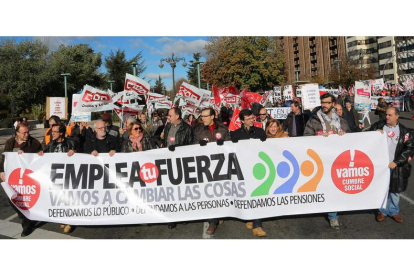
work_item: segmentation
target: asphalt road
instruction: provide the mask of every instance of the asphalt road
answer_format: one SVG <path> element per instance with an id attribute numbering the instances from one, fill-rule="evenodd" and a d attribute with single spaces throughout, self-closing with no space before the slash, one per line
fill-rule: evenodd
<path id="1" fill-rule="evenodd" d="M 340 230 L 334 230 L 330 228 L 325 214 L 320 214 L 289 216 L 267 219 L 263 221 L 263 228 L 267 233 L 267 239 L 410 239 L 414 238 L 414 182 L 414 178 L 411 176 L 408 188 L 400 202 L 400 215 L 405 219 L 401 225 L 388 218 L 383 223 L 375 222 L 375 210 L 370 210 L 338 213 L 341 226 Z M 221 239 L 259 239 L 252 235 L 252 231 L 245 228 L 245 222 L 229 217 L 223 224 L 219 226 L 214 236 L 207 236 L 203 235 L 205 225 L 203 221 L 192 221 L 185 225 L 181 223 L 174 229 L 168 229 L 166 224 L 109 226 L 80 226 L 75 228 L 73 232 L 67 235 L 58 234 L 62 231 L 59 224 L 49 223 L 39 223 L 35 232 L 24 239 L 67 238 L 96 239 L 200 239 L 204 238 Z M 3 190 L 0 188 L 0 223 L 7 221 L 17 227 L 20 222 L 19 218 L 15 217 L 15 213 L 10 206 Z M 412 114 L 403 111 L 400 118 L 401 123 L 414 131 L 414 122 L 411 118 Z M 371 114 L 371 123 L 376 122 L 377 116 Z M 10 237 L 1 232 L 0 226 L 0 238 L 6 238 Z M 16 234 L 12 238 L 20 238 L 20 235 Z"/>

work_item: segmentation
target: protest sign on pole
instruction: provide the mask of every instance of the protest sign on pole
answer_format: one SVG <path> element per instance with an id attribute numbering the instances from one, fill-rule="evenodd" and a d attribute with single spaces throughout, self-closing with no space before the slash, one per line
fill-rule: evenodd
<path id="1" fill-rule="evenodd" d="M 288 115 L 291 111 L 291 107 L 275 107 L 273 108 L 266 108 L 268 113 L 273 119 L 284 120 L 286 119 Z"/>
<path id="2" fill-rule="evenodd" d="M 245 220 L 290 215 L 378 209 L 386 205 L 390 175 L 386 135 L 378 132 L 364 132 L 356 134 L 348 134 L 341 137 L 334 135 L 327 137 L 299 137 L 292 139 L 269 139 L 264 142 L 257 139 L 243 140 L 234 143 L 227 141 L 221 146 L 211 142 L 204 146 L 194 145 L 178 147 L 172 152 L 165 148 L 134 153 L 117 153 L 112 157 L 102 152 L 98 158 L 88 154 L 76 153 L 68 158 L 66 153 L 45 153 L 43 157 L 36 154 L 19 154 L 12 152 L 5 152 L 5 181 L 2 186 L 11 202 L 27 217 L 32 220 L 77 225 L 95 225 L 161 223 L 180 221 L 205 220 L 210 218 L 233 217 Z"/>
<path id="3" fill-rule="evenodd" d="M 381 79 L 377 79 L 373 80 L 370 81 L 370 91 L 373 93 L 377 92 L 378 90 L 382 90 L 384 86 L 384 81 L 381 77 Z"/>
<path id="4" fill-rule="evenodd" d="M 81 112 L 76 110 L 76 107 L 78 103 L 81 99 L 81 94 L 73 94 L 72 97 L 72 109 L 71 120 L 77 122 L 90 122 L 91 120 L 91 112 Z"/>
<path id="5" fill-rule="evenodd" d="M 282 100 L 281 91 L 281 86 L 275 86 L 274 89 L 274 94 L 275 100 Z"/>
<path id="6" fill-rule="evenodd" d="M 316 107 L 321 105 L 320 100 L 319 92 L 319 88 L 317 84 L 304 84 L 301 89 L 302 93 L 303 109 L 306 110 L 312 110 Z"/>
<path id="7" fill-rule="evenodd" d="M 371 93 L 370 89 L 369 82 L 363 82 L 355 81 L 355 91 L 354 106 L 355 110 L 362 111 L 369 111 L 371 107 Z"/>
<path id="8" fill-rule="evenodd" d="M 57 116 L 62 119 L 67 119 L 68 111 L 68 104 L 67 99 L 69 98 L 61 97 L 47 97 L 46 100 L 46 117 L 49 118 L 54 115 Z"/>
<path id="9" fill-rule="evenodd" d="M 292 100 L 293 98 L 293 90 L 292 85 L 286 85 L 288 86 L 284 86 L 283 97 L 286 101 L 288 100 Z"/>

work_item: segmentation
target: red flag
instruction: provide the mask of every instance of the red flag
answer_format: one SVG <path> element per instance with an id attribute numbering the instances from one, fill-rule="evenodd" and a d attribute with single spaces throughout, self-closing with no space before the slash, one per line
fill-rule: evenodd
<path id="1" fill-rule="evenodd" d="M 242 123 L 239 118 L 240 109 L 238 108 L 236 108 L 234 112 L 231 120 L 229 126 L 229 131 L 234 131 L 240 128 Z"/>
<path id="2" fill-rule="evenodd" d="M 221 101 L 220 94 L 220 93 L 222 89 L 220 87 L 212 86 L 212 90 L 214 98 L 214 101 L 216 106 L 220 106 Z"/>
<path id="3" fill-rule="evenodd" d="M 262 97 L 260 94 L 252 92 L 247 92 L 247 88 L 246 88 L 241 92 L 240 97 L 241 95 L 241 105 L 242 109 L 249 108 L 253 107 L 252 106 L 251 104 L 255 102 L 260 103 Z"/>

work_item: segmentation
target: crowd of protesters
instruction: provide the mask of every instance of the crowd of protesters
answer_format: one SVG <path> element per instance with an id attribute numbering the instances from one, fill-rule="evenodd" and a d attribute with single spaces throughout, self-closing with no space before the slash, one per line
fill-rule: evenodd
<path id="1" fill-rule="evenodd" d="M 136 118 L 131 116 L 126 119 L 123 128 L 113 125 L 111 114 L 106 113 L 91 126 L 85 122 L 79 123 L 70 121 L 68 127 L 56 116 L 50 116 L 49 121 L 50 127 L 45 130 L 44 138 L 41 143 L 30 135 L 30 128 L 28 122 L 20 122 L 14 129 L 15 136 L 9 139 L 5 145 L 4 152 L 36 153 L 42 156 L 44 152 L 51 153 L 56 152 L 67 153 L 68 159 L 76 153 L 83 153 L 98 156 L 104 152 L 112 156 L 118 152 L 129 153 L 164 148 L 174 151 L 175 147 L 196 144 L 204 146 L 211 141 L 221 145 L 225 141 L 237 142 L 246 139 L 258 139 L 263 140 L 277 138 L 290 138 L 304 136 L 317 136 L 326 137 L 332 134 L 344 135 L 351 132 L 372 131 L 376 130 L 387 133 L 389 160 L 389 167 L 391 171 L 390 188 L 387 209 L 379 210 L 376 219 L 381 223 L 387 215 L 400 224 L 403 220 L 399 214 L 399 203 L 400 193 L 406 189 L 411 170 L 410 160 L 414 153 L 414 136 L 399 121 L 399 110 L 386 104 L 383 98 L 379 99 L 377 113 L 381 119 L 369 128 L 366 128 L 360 114 L 354 110 L 352 97 L 337 98 L 329 94 L 325 94 L 320 97 L 321 105 L 312 111 L 303 111 L 299 101 L 276 102 L 275 106 L 282 105 L 291 107 L 291 111 L 283 122 L 271 118 L 263 106 L 254 106 L 250 109 L 242 109 L 238 115 L 242 126 L 233 132 L 228 130 L 234 110 L 230 105 L 221 107 L 220 112 L 212 108 L 200 109 L 183 119 L 181 110 L 177 107 L 171 108 L 166 115 L 160 109 L 149 116 L 144 111 Z M 266 236 L 260 218 L 246 223 L 246 228 L 252 230 L 254 235 L 261 237 Z M 23 216 L 20 211 L 11 204 L 22 219 L 23 232 L 21 236 L 28 236 L 34 229 L 35 221 L 31 221 Z M 213 235 L 223 218 L 208 219 L 209 226 L 205 234 Z M 327 215 L 331 228 L 339 229 L 340 225 L 337 212 L 332 212 Z M 0 161 L 1 178 L 4 182 L 4 154 Z M 74 228 L 70 225 L 62 225 L 64 233 L 70 233 Z M 169 223 L 168 228 L 175 228 L 177 223 Z"/>

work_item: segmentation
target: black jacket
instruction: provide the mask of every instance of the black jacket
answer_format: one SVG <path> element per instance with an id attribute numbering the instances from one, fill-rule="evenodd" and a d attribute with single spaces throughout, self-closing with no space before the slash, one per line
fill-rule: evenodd
<path id="1" fill-rule="evenodd" d="M 226 141 L 230 140 L 230 137 L 228 129 L 224 124 L 216 122 L 215 128 L 213 130 L 213 136 L 212 136 L 208 126 L 204 126 L 204 124 L 199 125 L 196 130 L 194 136 L 194 144 L 198 144 L 200 140 L 203 140 L 207 138 L 209 142 L 214 142 L 218 140 L 218 139 L 222 139 Z"/>
<path id="2" fill-rule="evenodd" d="M 111 125 L 106 126 L 106 131 L 109 135 L 114 137 L 116 140 L 116 144 L 117 146 L 116 151 L 119 152 L 121 151 L 121 147 L 123 143 L 123 140 L 119 132 L 119 127 L 111 124 Z"/>
<path id="3" fill-rule="evenodd" d="M 342 117 L 347 121 L 348 125 L 352 132 L 358 132 L 362 131 L 359 129 L 359 116 L 358 112 L 353 108 L 355 107 L 351 107 L 351 109 L 349 112 L 346 108 L 343 108 L 343 115 Z"/>
<path id="4" fill-rule="evenodd" d="M 62 152 L 67 152 L 70 150 L 78 151 L 77 150 L 78 146 L 78 142 L 74 139 L 73 139 L 66 137 L 64 140 L 63 149 L 64 151 Z M 44 152 L 49 153 L 53 153 L 56 147 L 57 143 L 55 140 L 52 140 L 47 146 Z"/>
<path id="5" fill-rule="evenodd" d="M 89 154 L 96 150 L 100 153 L 109 153 L 109 151 L 117 149 L 116 138 L 113 136 L 107 134 L 104 139 L 106 143 L 106 149 L 102 151 L 99 151 L 98 148 L 96 135 L 94 132 L 92 136 L 87 135 L 85 143 L 83 152 L 87 154 Z"/>
<path id="6" fill-rule="evenodd" d="M 244 124 L 242 124 L 241 128 L 238 129 L 232 132 L 231 133 L 232 140 L 240 140 L 257 139 L 266 140 L 266 135 L 265 131 L 261 128 L 260 128 L 253 126 L 248 130 L 244 127 Z"/>
<path id="7" fill-rule="evenodd" d="M 193 129 L 186 123 L 182 120 L 180 121 L 179 128 L 175 136 L 175 146 L 178 146 L 189 145 L 193 144 Z M 164 133 L 163 146 L 166 147 L 167 145 L 168 134 L 171 128 L 171 123 L 167 123 L 166 127 L 165 125 Z"/>
<path id="8" fill-rule="evenodd" d="M 288 132 L 289 136 L 290 137 L 294 137 L 303 136 L 304 131 L 306 124 L 309 119 L 309 115 L 301 112 L 301 114 L 295 116 L 296 130 L 296 136 L 292 136 L 293 130 L 293 118 L 294 114 L 293 111 L 289 113 L 287 117 L 283 123 L 283 130 Z"/>
<path id="9" fill-rule="evenodd" d="M 399 123 L 400 131 L 400 135 L 395 153 L 393 162 L 397 163 L 397 167 L 391 171 L 391 176 L 390 187 L 389 192 L 396 193 L 404 192 L 406 190 L 408 182 L 411 172 L 411 166 L 408 161 L 414 154 L 414 138 L 413 133 L 408 130 L 405 126 Z M 373 131 L 380 129 L 382 130 L 387 123 L 384 121 L 379 121 L 371 126 L 370 130 Z"/>

